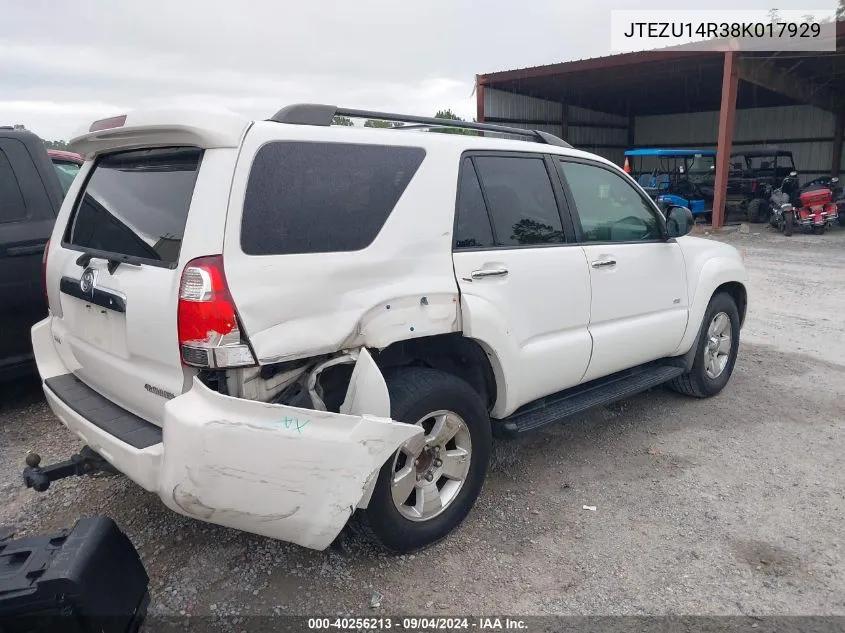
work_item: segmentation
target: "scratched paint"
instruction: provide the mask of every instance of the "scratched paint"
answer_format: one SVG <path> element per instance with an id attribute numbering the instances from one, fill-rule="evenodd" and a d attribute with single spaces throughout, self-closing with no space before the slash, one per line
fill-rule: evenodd
<path id="1" fill-rule="evenodd" d="M 329 546 L 364 497 L 381 468 L 400 445 L 423 432 L 422 428 L 381 417 L 333 413 L 237 399 L 217 394 L 195 379 L 191 390 L 167 402 L 162 455 L 157 490 L 160 498 L 172 510 L 198 519 L 322 550 Z M 360 383 L 361 402 L 378 402 L 370 384 Z"/>

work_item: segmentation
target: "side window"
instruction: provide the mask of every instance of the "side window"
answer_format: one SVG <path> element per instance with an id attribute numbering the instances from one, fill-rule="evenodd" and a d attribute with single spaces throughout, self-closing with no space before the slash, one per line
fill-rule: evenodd
<path id="1" fill-rule="evenodd" d="M 365 248 L 375 239 L 425 157 L 423 148 L 359 144 L 280 141 L 266 144 L 256 154 L 248 181 L 242 214 L 241 247 L 247 255 L 275 255 L 353 251 Z"/>
<path id="2" fill-rule="evenodd" d="M 459 185 L 454 238 L 454 249 L 493 247 L 494 241 L 490 221 L 478 179 L 474 168 L 471 159 L 465 158 L 462 165 Z"/>
<path id="3" fill-rule="evenodd" d="M 19 221 L 27 218 L 28 215 L 26 206 L 16 175 L 8 158 L 5 152 L 0 149 L 0 223 L 7 223 Z"/>
<path id="4" fill-rule="evenodd" d="M 486 194 L 493 225 L 496 244 L 502 246 L 560 243 L 565 242 L 559 212 L 543 157 L 515 157 L 479 156 L 474 159 L 480 180 Z"/>
<path id="5" fill-rule="evenodd" d="M 584 242 L 625 242 L 663 239 L 661 224 L 656 212 L 637 190 L 621 176 L 601 167 L 580 163 L 561 161 L 562 170 L 573 196 L 582 228 Z"/>

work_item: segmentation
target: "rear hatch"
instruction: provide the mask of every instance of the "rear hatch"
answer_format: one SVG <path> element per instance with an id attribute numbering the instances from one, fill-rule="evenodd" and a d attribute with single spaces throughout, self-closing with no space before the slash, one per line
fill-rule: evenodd
<path id="1" fill-rule="evenodd" d="M 183 392 L 190 374 L 180 361 L 177 327 L 177 313 L 181 272 L 187 259 L 221 252 L 229 185 L 220 170 L 230 179 L 236 156 L 236 149 L 210 149 L 184 145 L 124 150 L 109 148 L 84 167 L 78 192 L 70 191 L 49 246 L 47 276 L 54 342 L 66 365 L 78 378 L 116 404 L 160 426 L 167 400 Z"/>

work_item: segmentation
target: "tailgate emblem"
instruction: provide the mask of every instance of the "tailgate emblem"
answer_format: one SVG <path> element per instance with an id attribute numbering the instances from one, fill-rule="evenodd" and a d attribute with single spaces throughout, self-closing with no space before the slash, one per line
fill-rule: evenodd
<path id="1" fill-rule="evenodd" d="M 82 274 L 80 280 L 80 290 L 84 293 L 93 295 L 93 293 L 96 283 L 98 271 L 88 267 Z"/>

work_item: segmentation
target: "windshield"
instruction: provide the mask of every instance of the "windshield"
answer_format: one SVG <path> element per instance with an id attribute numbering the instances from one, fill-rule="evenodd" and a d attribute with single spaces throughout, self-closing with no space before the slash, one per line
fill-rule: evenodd
<path id="1" fill-rule="evenodd" d="M 55 168 L 63 191 L 63 195 L 66 195 L 69 189 L 80 169 L 80 167 L 76 162 L 58 159 L 51 159 Z"/>
<path id="2" fill-rule="evenodd" d="M 95 166 L 69 226 L 66 242 L 83 250 L 124 255 L 158 264 L 172 265 L 177 262 L 200 162 L 202 151 L 194 148 L 166 148 L 115 153 L 101 157 Z"/>

